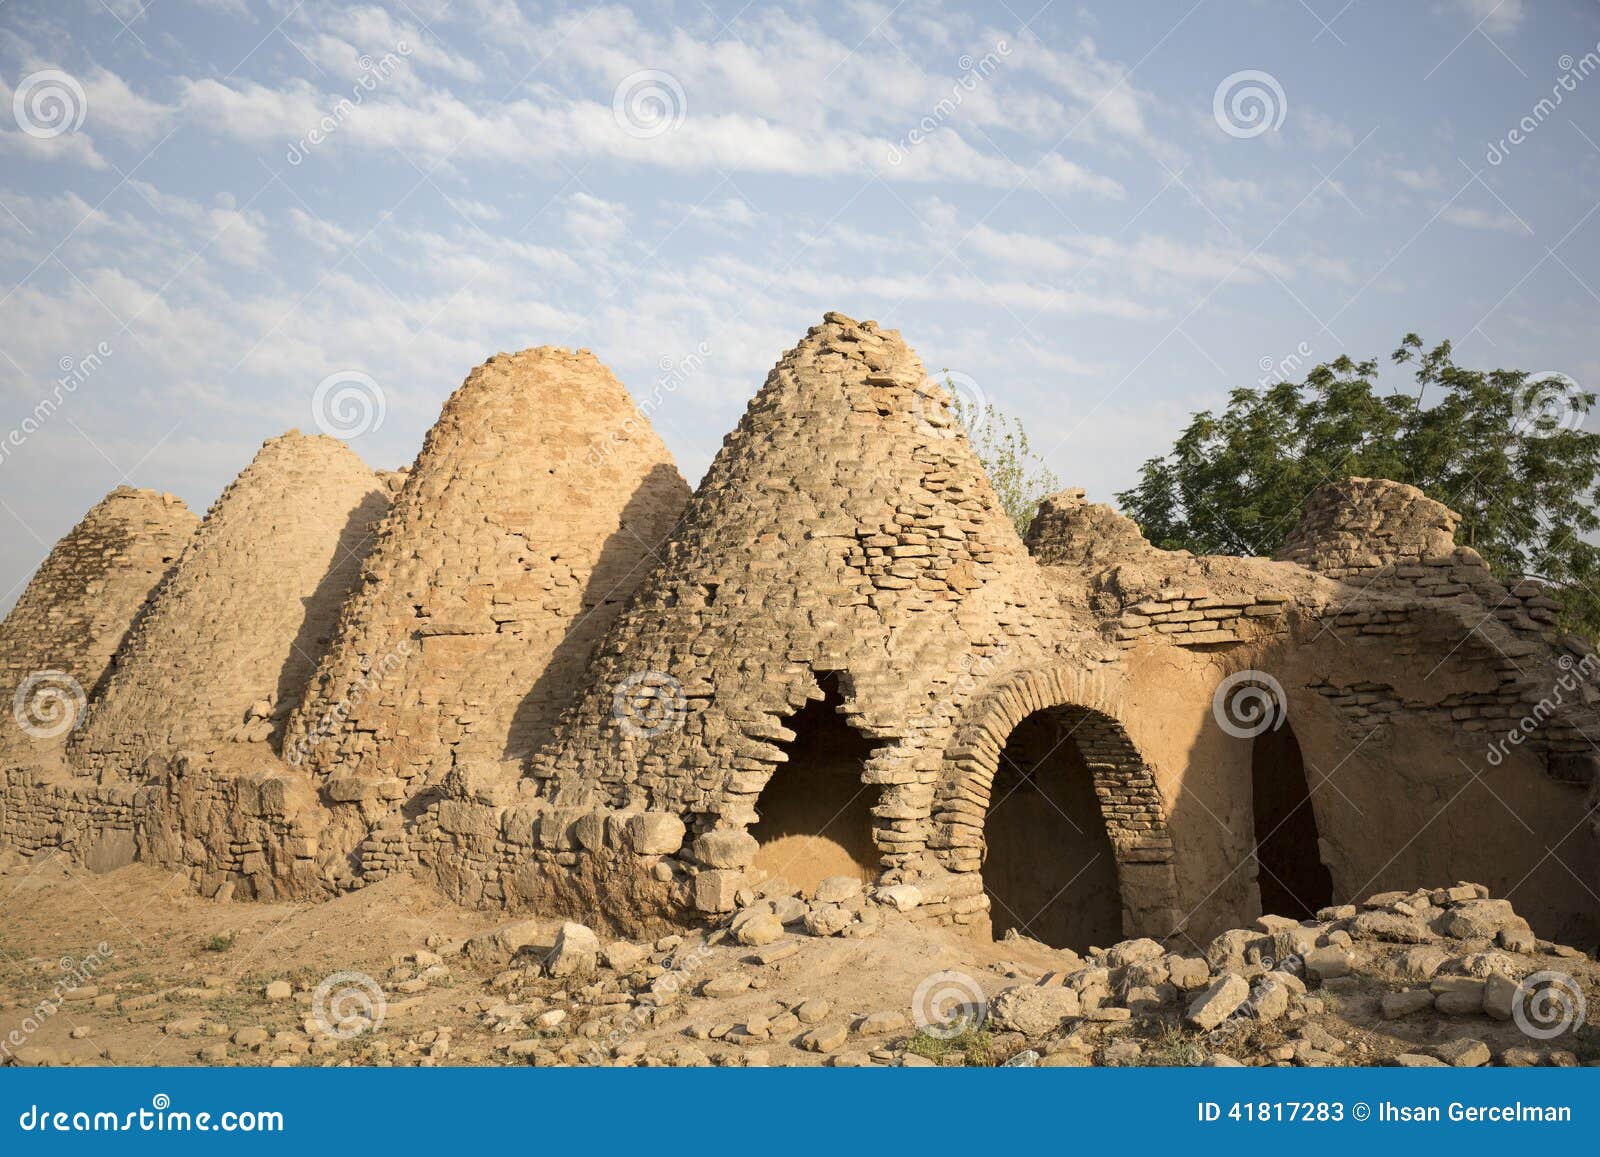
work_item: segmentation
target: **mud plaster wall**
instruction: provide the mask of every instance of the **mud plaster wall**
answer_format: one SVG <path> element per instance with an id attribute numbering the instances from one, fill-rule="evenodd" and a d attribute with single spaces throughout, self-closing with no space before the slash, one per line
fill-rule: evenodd
<path id="1" fill-rule="evenodd" d="M 470 761 L 518 761 L 547 730 L 561 706 L 584 685 L 592 649 L 678 519 L 689 492 L 666 451 L 619 382 L 588 352 L 544 347 L 491 359 L 473 371 L 444 407 L 399 495 L 340 620 L 337 638 L 316 674 L 313 692 L 292 719 L 285 753 L 308 768 L 341 814 L 347 845 L 395 806 L 440 783 L 455 765 Z"/>
<path id="2" fill-rule="evenodd" d="M 374 472 L 339 440 L 293 432 L 266 442 L 248 467 L 222 492 L 162 587 L 150 601 L 118 653 L 89 720 L 70 744 L 70 759 L 83 770 L 143 778 L 157 770 L 146 765 L 183 749 L 214 750 L 219 743 L 275 741 L 325 647 L 371 538 L 372 526 L 388 507 L 387 494 Z"/>
<path id="3" fill-rule="evenodd" d="M 57 747 L 66 740 L 66 731 L 55 741 L 45 741 L 23 732 L 11 708 L 14 695 L 31 674 L 49 671 L 65 672 L 87 697 L 93 693 L 141 607 L 183 550 L 199 520 L 176 496 L 119 486 L 100 502 L 52 549 L 0 627 L 0 692 L 6 709 L 0 715 L 0 755 L 19 761 L 40 759 L 46 746 Z M 29 707 L 24 717 L 49 725 Z"/>

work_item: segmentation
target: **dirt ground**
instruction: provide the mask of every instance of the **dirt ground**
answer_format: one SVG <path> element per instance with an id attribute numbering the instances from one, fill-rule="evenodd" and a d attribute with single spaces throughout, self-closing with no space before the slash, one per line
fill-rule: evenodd
<path id="1" fill-rule="evenodd" d="M 731 928 L 702 930 L 647 943 L 599 942 L 586 968 L 561 976 L 560 922 L 461 909 L 415 879 L 394 878 L 321 904 L 217 903 L 192 894 L 184 877 L 136 865 L 98 876 L 55 856 L 31 862 L 0 854 L 0 1062 L 35 1065 L 215 1065 L 460 1064 L 799 1065 L 1046 1064 L 1383 1064 L 1404 1057 L 1483 1055 L 1482 1063 L 1569 1065 L 1600 1058 L 1600 1041 L 1586 1024 L 1557 1040 L 1530 1040 L 1516 1025 L 1481 1014 L 1382 1016 L 1383 997 L 1412 987 L 1392 971 L 1398 944 L 1355 940 L 1356 974 L 1315 984 L 1270 1023 L 1235 1016 L 1217 1031 L 1201 1032 L 1184 1019 L 1205 981 L 1181 992 L 1175 956 L 1170 984 L 1154 983 L 1143 1001 L 1132 971 L 1167 967 L 1150 958 L 1118 968 L 1116 951 L 1086 960 L 1026 939 L 989 940 L 918 924 L 861 899 L 866 916 L 841 935 L 809 935 L 796 915 L 767 944 L 741 944 Z M 1006 990 L 1062 983 L 1083 993 L 1083 1011 L 1026 1036 L 1000 1016 L 980 1032 L 947 1039 L 920 1031 L 918 1016 L 945 995 L 990 1002 Z M 1518 967 L 1558 968 L 1576 977 L 1591 1002 L 1600 1000 L 1593 959 L 1540 941 Z M 1102 983 L 1111 991 L 1091 1003 L 1089 991 Z M 1270 964 L 1246 968 L 1258 981 Z"/>

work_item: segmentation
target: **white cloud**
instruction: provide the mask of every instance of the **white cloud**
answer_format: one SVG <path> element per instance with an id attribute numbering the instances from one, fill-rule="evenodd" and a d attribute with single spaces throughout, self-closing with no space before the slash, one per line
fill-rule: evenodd
<path id="1" fill-rule="evenodd" d="M 1524 0 L 1450 0 L 1450 6 L 1464 14 L 1475 27 L 1480 25 L 1485 32 L 1495 35 L 1513 32 L 1520 26 L 1526 15 Z"/>
<path id="2" fill-rule="evenodd" d="M 626 236 L 630 214 L 625 206 L 580 192 L 569 197 L 563 219 L 568 234 L 577 242 L 585 246 L 606 248 L 614 245 Z"/>
<path id="3" fill-rule="evenodd" d="M 1457 205 L 1450 205 L 1441 214 L 1441 219 L 1449 223 L 1476 230 L 1489 230 L 1531 235 L 1531 231 L 1511 213 L 1493 212 L 1477 208 Z"/>

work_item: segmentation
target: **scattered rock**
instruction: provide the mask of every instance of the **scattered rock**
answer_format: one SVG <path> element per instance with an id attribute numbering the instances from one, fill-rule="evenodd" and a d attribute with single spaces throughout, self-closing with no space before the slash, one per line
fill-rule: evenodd
<path id="1" fill-rule="evenodd" d="M 1351 971 L 1352 962 L 1349 953 L 1340 947 L 1332 945 L 1316 949 L 1306 954 L 1303 960 L 1307 973 L 1317 979 L 1322 981 L 1345 976 Z"/>
<path id="2" fill-rule="evenodd" d="M 553 948 L 546 962 L 546 969 L 551 978 L 578 977 L 585 976 L 593 972 L 597 966 L 600 947 L 598 938 L 594 932 L 584 925 L 572 922 L 565 922 L 561 926 Z"/>
<path id="3" fill-rule="evenodd" d="M 1250 986 L 1240 975 L 1226 971 L 1190 1004 L 1186 1017 L 1187 1022 L 1205 1032 L 1217 1027 L 1237 1010 L 1250 996 Z"/>
<path id="4" fill-rule="evenodd" d="M 1017 1031 L 1030 1038 L 1044 1035 L 1058 1028 L 1063 1021 L 1081 1015 L 1080 994 L 1069 988 L 1027 985 L 1005 988 L 989 1002 L 989 1023 L 996 1028 Z"/>
<path id="5" fill-rule="evenodd" d="M 1488 1045 L 1480 1040 L 1469 1038 L 1460 1038 L 1434 1046 L 1433 1052 L 1439 1059 L 1455 1067 L 1479 1067 L 1488 1063 L 1491 1055 Z"/>

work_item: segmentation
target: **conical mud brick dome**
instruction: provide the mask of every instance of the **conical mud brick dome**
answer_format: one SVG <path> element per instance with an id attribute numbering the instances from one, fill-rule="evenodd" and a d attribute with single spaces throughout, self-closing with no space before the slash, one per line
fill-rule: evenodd
<path id="1" fill-rule="evenodd" d="M 181 749 L 211 750 L 228 740 L 265 742 L 277 739 L 327 643 L 378 520 L 387 508 L 387 494 L 378 476 L 341 441 L 294 431 L 265 443 L 253 462 L 223 491 L 176 567 L 138 620 L 69 754 L 82 767 L 136 776 L 148 761 Z"/>
<path id="2" fill-rule="evenodd" d="M 544 794 L 563 806 L 643 807 L 679 813 L 700 829 L 755 822 L 757 795 L 782 764 L 850 769 L 837 810 L 852 814 L 839 841 L 869 875 L 881 850 L 891 856 L 922 841 L 910 819 L 930 812 L 932 779 L 948 728 L 973 684 L 974 665 L 992 673 L 1023 662 L 1068 634 L 954 414 L 947 394 L 895 332 L 832 313 L 777 365 L 720 451 L 664 557 L 601 649 L 591 692 L 532 764 Z M 804 811 L 827 806 L 792 797 L 788 805 L 765 798 L 760 811 L 768 825 L 787 806 L 799 817 L 785 831 L 805 828 Z M 795 789 L 821 802 L 827 769 Z M 857 814 L 871 800 L 883 825 Z"/>
<path id="3" fill-rule="evenodd" d="M 337 781 L 329 788 L 335 801 L 406 798 L 465 760 L 497 761 L 525 756 L 585 679 L 592 651 L 679 517 L 689 493 L 665 449 L 618 380 L 589 352 L 543 347 L 493 358 L 474 370 L 446 404 L 405 482 L 306 702 L 294 718 L 285 756 Z"/>
<path id="4" fill-rule="evenodd" d="M 0 750 L 19 759 L 48 745 L 58 746 L 84 718 L 84 708 L 139 611 L 195 532 L 198 519 L 176 496 L 119 486 L 97 505 L 52 550 L 0 627 L 0 674 L 1 678 Z"/>

